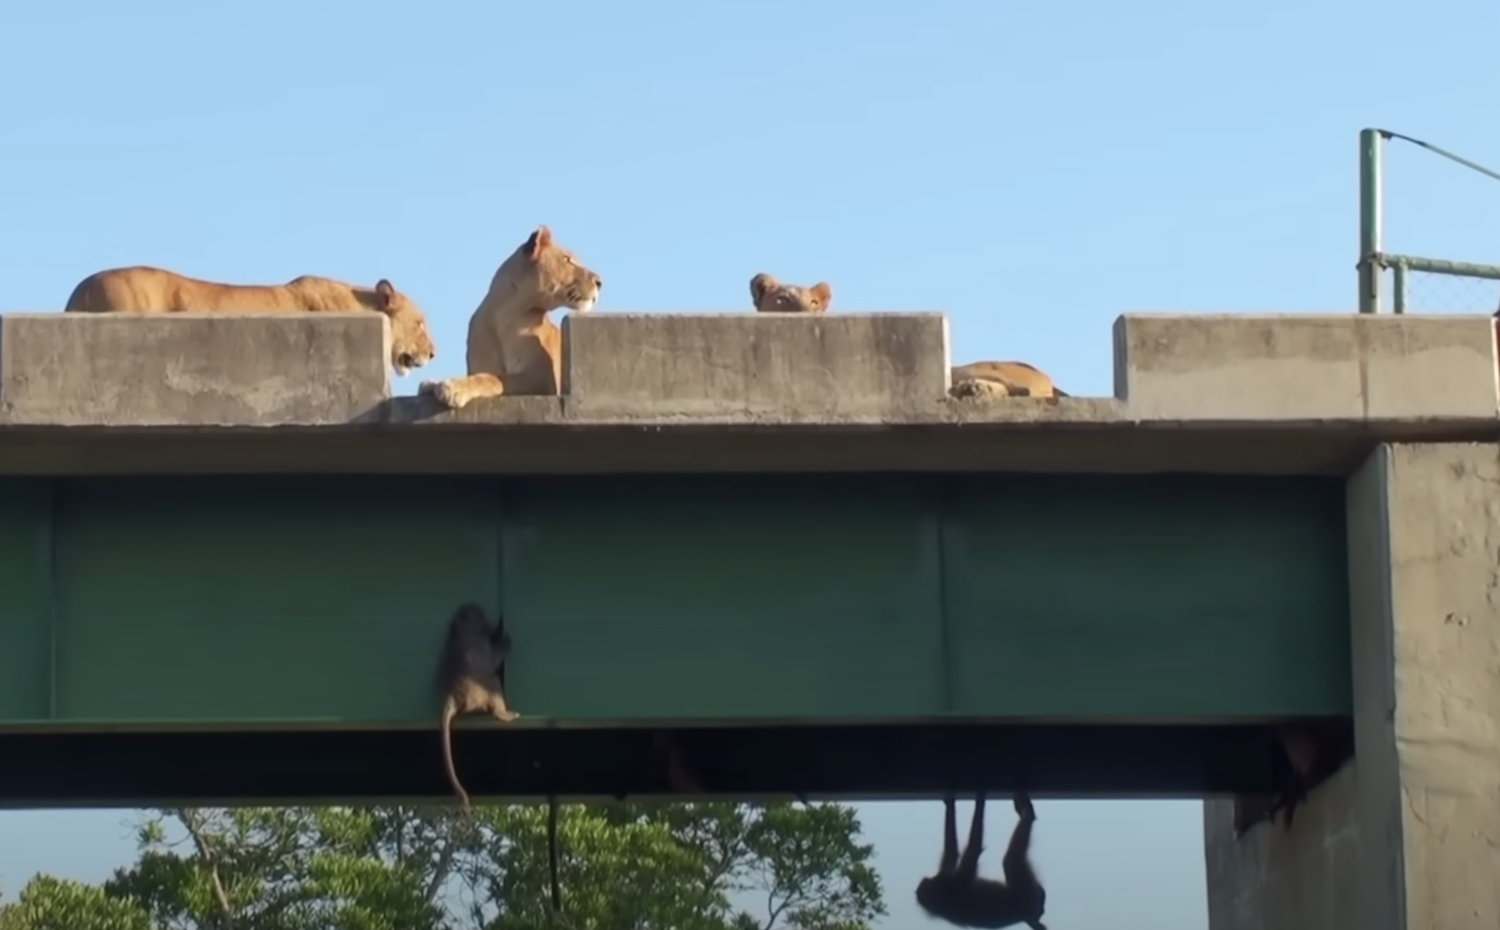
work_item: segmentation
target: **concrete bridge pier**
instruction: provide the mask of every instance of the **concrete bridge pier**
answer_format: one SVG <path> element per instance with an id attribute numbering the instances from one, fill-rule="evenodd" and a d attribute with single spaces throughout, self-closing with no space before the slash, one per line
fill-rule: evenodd
<path id="1" fill-rule="evenodd" d="M 1211 930 L 1492 930 L 1500 922 L 1500 719 L 1500 449 L 1490 444 L 1381 444 L 1347 482 L 1347 509 L 1356 757 L 1315 790 L 1290 827 L 1260 822 L 1236 840 L 1233 799 L 1205 803 L 1205 841 Z"/>

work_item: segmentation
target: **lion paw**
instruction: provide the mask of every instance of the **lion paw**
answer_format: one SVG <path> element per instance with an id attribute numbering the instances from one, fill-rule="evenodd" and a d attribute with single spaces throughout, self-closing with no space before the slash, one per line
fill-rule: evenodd
<path id="1" fill-rule="evenodd" d="M 440 403 L 447 407 L 455 409 L 464 406 L 467 400 L 451 381 L 424 381 L 419 386 L 419 393 L 432 396 Z"/>
<path id="2" fill-rule="evenodd" d="M 513 710 L 500 711 L 495 713 L 494 717 L 501 722 L 506 723 L 512 722 L 521 716 L 519 713 Z"/>
<path id="3" fill-rule="evenodd" d="M 950 390 L 951 397 L 965 399 L 976 399 L 1018 396 L 1029 396 L 1030 392 L 1024 387 L 1008 384 L 1004 382 L 986 379 L 966 379 L 953 385 Z"/>

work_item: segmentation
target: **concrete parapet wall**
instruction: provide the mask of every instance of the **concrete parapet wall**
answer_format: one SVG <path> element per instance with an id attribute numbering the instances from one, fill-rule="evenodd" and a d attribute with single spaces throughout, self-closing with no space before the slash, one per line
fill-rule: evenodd
<path id="1" fill-rule="evenodd" d="M 340 424 L 370 419 L 391 395 L 389 368 L 390 338 L 387 318 L 376 313 L 233 317 L 205 314 L 138 316 L 50 313 L 0 315 L 0 408 L 11 425 L 252 426 Z"/>
<path id="2" fill-rule="evenodd" d="M 1126 315 L 1115 324 L 1115 397 L 952 399 L 947 396 L 951 360 L 948 319 L 933 313 L 806 316 L 761 314 L 598 314 L 565 319 L 564 396 L 485 399 L 453 412 L 427 397 L 390 398 L 387 323 L 377 314 L 239 317 L 10 314 L 0 320 L 0 428 L 46 426 L 133 428 L 388 425 L 523 427 L 952 426 L 1033 430 L 1134 429 L 1138 427 L 1252 428 L 1386 425 L 1379 438 L 1477 439 L 1476 430 L 1500 429 L 1495 338 L 1489 317 L 1313 315 Z"/>
<path id="3" fill-rule="evenodd" d="M 1500 414 L 1494 322 L 1487 316 L 1383 316 L 1348 314 L 1212 315 L 1126 314 L 1115 323 L 1115 391 L 1135 417 L 1232 420 L 1494 417 Z"/>
<path id="4" fill-rule="evenodd" d="M 742 413 L 774 414 L 804 421 L 859 416 L 903 419 L 926 412 L 947 393 L 950 377 L 949 325 L 944 314 L 879 314 L 809 316 L 790 314 L 692 315 L 684 314 L 635 314 L 571 315 L 563 321 L 563 393 L 600 414 L 612 410 L 626 416 L 654 412 L 685 416 Z"/>

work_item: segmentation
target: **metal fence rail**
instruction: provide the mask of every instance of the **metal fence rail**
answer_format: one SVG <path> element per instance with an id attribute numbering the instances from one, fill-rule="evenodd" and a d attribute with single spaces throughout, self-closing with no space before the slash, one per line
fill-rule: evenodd
<path id="1" fill-rule="evenodd" d="M 1359 313 L 1382 313 L 1385 271 L 1391 275 L 1391 312 L 1500 313 L 1500 265 L 1476 264 L 1384 252 L 1384 146 L 1393 137 L 1414 144 L 1500 182 L 1499 173 L 1423 141 L 1387 130 L 1365 129 L 1360 132 L 1360 210 Z"/>

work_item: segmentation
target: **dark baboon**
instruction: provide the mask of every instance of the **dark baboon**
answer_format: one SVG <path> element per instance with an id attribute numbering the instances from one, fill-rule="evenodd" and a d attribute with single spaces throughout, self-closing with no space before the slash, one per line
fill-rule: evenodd
<path id="1" fill-rule="evenodd" d="M 1047 930 L 1040 921 L 1045 909 L 1045 893 L 1029 861 L 1028 853 L 1033 823 L 1036 817 L 1032 803 L 1025 795 L 1017 795 L 1014 805 L 1019 818 L 1003 859 L 1004 882 L 978 877 L 978 865 L 983 846 L 985 794 L 979 791 L 976 798 L 968 841 L 960 857 L 957 841 L 955 799 L 952 793 L 945 794 L 945 823 L 944 844 L 938 874 L 922 879 L 916 890 L 917 901 L 928 914 L 960 927 L 977 928 L 1001 928 L 1023 923 L 1033 930 Z"/>
<path id="2" fill-rule="evenodd" d="M 1307 798 L 1310 791 L 1337 772 L 1354 753 L 1352 725 L 1342 722 L 1328 724 L 1312 723 L 1283 725 L 1277 729 L 1277 735 L 1289 763 L 1290 775 L 1286 784 L 1267 811 L 1268 818 L 1273 824 L 1280 812 L 1284 828 L 1291 828 L 1295 811 Z"/>
<path id="3" fill-rule="evenodd" d="M 500 674 L 504 662 L 510 651 L 511 642 L 500 616 L 492 629 L 481 607 L 471 602 L 458 608 L 451 620 L 441 664 L 440 679 L 445 696 L 440 724 L 444 760 L 450 783 L 465 809 L 470 807 L 470 799 L 458 779 L 453 761 L 451 742 L 451 731 L 454 718 L 460 714 L 487 713 L 503 723 L 513 721 L 520 715 L 508 707 Z"/>

